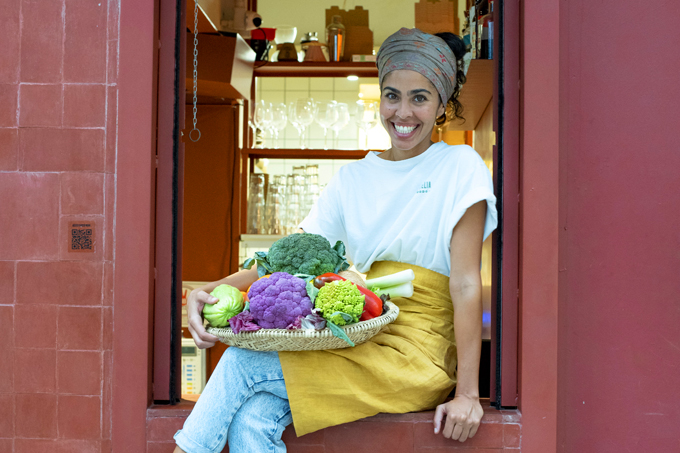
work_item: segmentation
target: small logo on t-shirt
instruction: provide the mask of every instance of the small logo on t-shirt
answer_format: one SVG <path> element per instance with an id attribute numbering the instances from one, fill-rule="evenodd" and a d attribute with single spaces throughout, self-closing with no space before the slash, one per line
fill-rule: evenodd
<path id="1" fill-rule="evenodd" d="M 429 181 L 425 181 L 417 191 L 416 193 L 428 193 L 431 187 L 431 182 Z"/>

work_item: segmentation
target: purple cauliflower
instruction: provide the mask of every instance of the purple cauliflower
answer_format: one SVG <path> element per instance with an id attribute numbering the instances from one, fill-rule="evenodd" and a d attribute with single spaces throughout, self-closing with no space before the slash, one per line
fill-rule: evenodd
<path id="1" fill-rule="evenodd" d="M 297 317 L 309 315 L 313 307 L 312 303 L 306 292 L 306 281 L 284 272 L 275 272 L 268 278 L 264 278 L 257 281 L 252 285 L 248 293 L 251 314 L 258 325 L 264 328 L 277 328 L 284 329 L 295 321 Z"/>

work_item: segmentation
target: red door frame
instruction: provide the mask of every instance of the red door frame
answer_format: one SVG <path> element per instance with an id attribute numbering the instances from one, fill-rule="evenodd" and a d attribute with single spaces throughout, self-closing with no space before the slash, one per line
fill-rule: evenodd
<path id="1" fill-rule="evenodd" d="M 155 163 L 158 23 L 158 2 L 153 0 L 121 0 L 120 27 L 118 145 L 117 164 L 114 305 L 114 351 L 112 429 L 112 444 L 114 451 L 146 451 L 146 410 L 152 401 L 154 266 Z M 524 452 L 548 452 L 556 450 L 557 260 L 559 98 L 558 93 L 559 51 L 559 6 L 557 0 L 523 2 L 520 14 L 521 31 L 520 156 L 519 366 L 519 404 L 522 414 Z"/>
<path id="2" fill-rule="evenodd" d="M 520 172 L 519 165 L 520 143 L 519 115 L 520 105 L 518 85 L 520 78 L 520 46 L 519 40 L 520 18 L 519 3 L 501 2 L 494 12 L 494 22 L 501 25 L 494 28 L 494 54 L 495 58 L 494 99 L 496 103 L 494 110 L 494 129 L 499 140 L 494 147 L 494 182 L 498 196 L 499 225 L 493 245 L 493 271 L 495 285 L 492 289 L 492 301 L 498 301 L 500 292 L 500 305 L 492 304 L 491 323 L 495 331 L 491 341 L 491 354 L 490 401 L 497 407 L 516 407 L 518 403 L 518 365 L 519 265 L 519 188 Z M 500 349 L 500 360 L 496 360 Z"/>
<path id="3" fill-rule="evenodd" d="M 155 203 L 157 58 L 158 52 L 158 2 L 153 0 L 121 0 L 120 9 L 118 138 L 116 171 L 114 292 L 112 430 L 112 447 L 115 452 L 146 452 L 146 411 L 152 400 L 153 331 Z"/>
<path id="4" fill-rule="evenodd" d="M 175 133 L 175 120 L 182 130 L 185 123 L 184 92 L 186 71 L 186 41 L 184 33 L 186 21 L 186 8 L 177 0 L 159 0 L 159 37 L 160 43 L 158 69 L 158 97 L 156 231 L 155 249 L 156 271 L 154 318 L 154 374 L 153 399 L 158 402 L 173 403 L 178 402 L 181 392 L 181 383 L 179 379 L 181 363 L 181 353 L 177 342 L 181 339 L 171 333 L 180 331 L 181 323 L 182 257 L 181 240 L 182 236 L 183 200 L 184 144 Z M 179 105 L 175 102 L 175 89 L 181 93 Z M 176 52 L 181 60 L 176 66 Z M 177 24 L 181 33 L 177 37 Z"/>
<path id="5" fill-rule="evenodd" d="M 557 326 L 558 302 L 559 150 L 559 45 L 560 29 L 558 0 L 521 1 L 520 57 L 520 225 L 519 298 L 520 302 L 519 337 L 519 407 L 522 413 L 522 451 L 526 453 L 554 452 L 557 448 Z"/>

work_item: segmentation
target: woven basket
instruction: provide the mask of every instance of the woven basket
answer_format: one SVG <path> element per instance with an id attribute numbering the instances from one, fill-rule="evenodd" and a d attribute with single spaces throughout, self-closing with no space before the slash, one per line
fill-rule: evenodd
<path id="1" fill-rule="evenodd" d="M 208 332 L 216 336 L 225 344 L 242 348 L 259 351 L 292 351 L 337 349 L 349 347 L 348 343 L 332 335 L 328 327 L 318 331 L 309 330 L 263 329 L 252 332 L 242 332 L 238 334 L 234 334 L 230 327 L 224 328 L 207 328 Z M 379 317 L 341 327 L 349 338 L 357 345 L 366 341 L 378 333 L 388 324 L 394 321 L 398 316 L 399 308 L 391 302 L 386 301 L 387 311 Z"/>

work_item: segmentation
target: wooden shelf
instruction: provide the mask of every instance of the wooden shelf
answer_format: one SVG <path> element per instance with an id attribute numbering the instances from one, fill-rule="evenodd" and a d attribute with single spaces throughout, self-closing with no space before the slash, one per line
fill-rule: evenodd
<path id="1" fill-rule="evenodd" d="M 349 159 L 356 160 L 363 159 L 369 151 L 365 150 L 351 150 L 331 149 L 327 150 L 319 149 L 265 149 L 243 149 L 242 154 L 243 158 L 258 159 L 264 158 L 275 159 Z"/>
<path id="2" fill-rule="evenodd" d="M 353 75 L 360 77 L 378 77 L 378 71 L 375 62 L 268 62 L 264 64 L 260 62 L 256 62 L 253 74 L 257 77 L 345 77 Z"/>
<path id="3" fill-rule="evenodd" d="M 465 122 L 453 121 L 448 124 L 445 130 L 452 131 L 463 131 L 474 130 L 487 107 L 491 101 L 493 94 L 494 64 L 494 60 L 484 60 L 476 59 L 471 61 L 467 74 L 467 80 L 462 89 L 459 100 L 463 106 L 463 115 L 465 118 Z"/>

